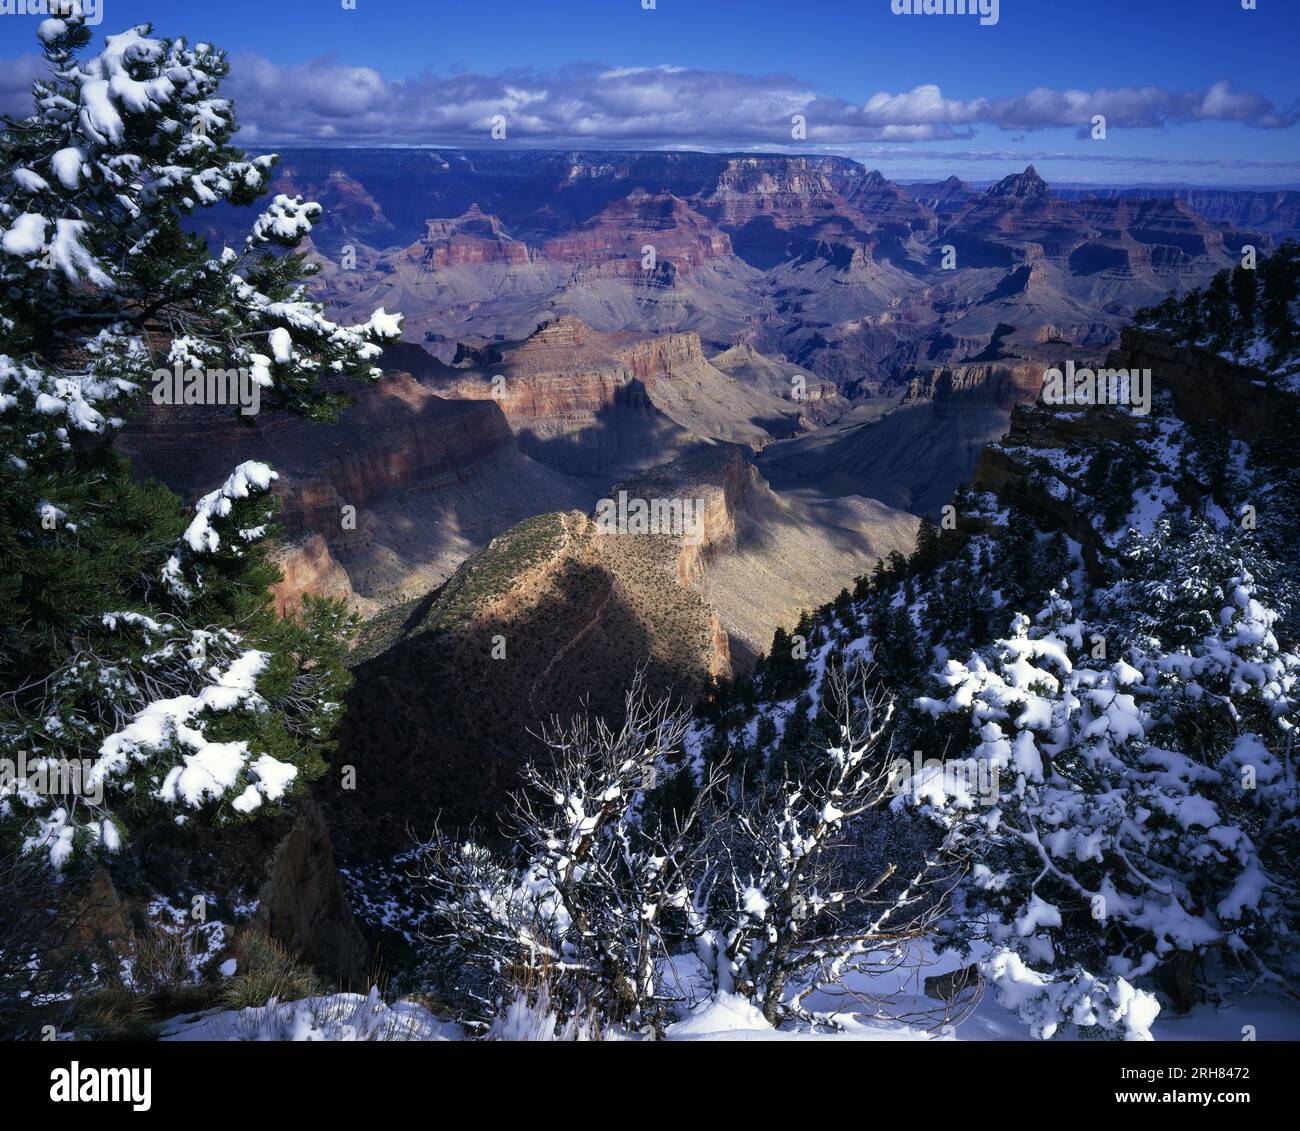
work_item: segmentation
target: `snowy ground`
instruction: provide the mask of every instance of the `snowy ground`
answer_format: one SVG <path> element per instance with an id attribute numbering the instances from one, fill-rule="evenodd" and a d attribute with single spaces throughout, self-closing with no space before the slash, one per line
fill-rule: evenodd
<path id="1" fill-rule="evenodd" d="M 909 1041 L 949 1040 L 962 1041 L 1021 1041 L 1030 1039 L 1027 1031 L 1014 1015 L 986 997 L 968 1018 L 948 1030 L 934 1033 L 897 1023 L 863 1020 L 849 1023 L 843 1031 L 819 1034 L 791 1031 L 775 1031 L 765 1024 L 760 1014 L 742 999 L 728 998 L 705 1004 L 698 1014 L 670 1028 L 668 1038 L 675 1040 L 828 1040 Z M 1255 994 L 1223 1009 L 1200 1005 L 1185 1016 L 1162 1015 L 1151 1029 L 1157 1041 L 1242 1041 L 1244 1028 L 1254 1026 L 1257 1040 L 1300 1040 L 1300 1008 L 1267 995 Z M 1066 1032 L 1054 1039 L 1061 1041 L 1078 1040 L 1076 1035 Z"/>
<path id="2" fill-rule="evenodd" d="M 966 1017 L 932 1027 L 873 1017 L 882 1005 L 892 1017 L 907 1017 L 934 1011 L 938 1003 L 918 992 L 925 978 L 952 971 L 962 965 L 955 957 L 932 959 L 918 971 L 846 979 L 848 993 L 816 995 L 808 1000 L 811 1009 L 837 1012 L 844 1027 L 839 1031 L 773 1030 L 745 999 L 722 994 L 683 1010 L 684 1019 L 668 1028 L 667 1039 L 695 1041 L 851 1040 L 856 1041 L 1018 1041 L 1030 1039 L 1026 1027 L 988 992 Z M 172 1041 L 407 1041 L 464 1040 L 465 1032 L 412 1000 L 386 1004 L 374 990 L 370 995 L 336 994 L 236 1011 L 215 1010 L 174 1018 L 163 1027 L 162 1039 Z M 1156 1041 L 1241 1041 L 1251 1026 L 1258 1041 L 1300 1040 L 1300 1004 L 1259 992 L 1248 994 L 1220 1008 L 1205 1004 L 1182 1016 L 1164 1010 L 1151 1028 Z M 551 1031 L 544 1018 L 521 1016 L 514 1010 L 496 1032 L 501 1039 L 533 1039 Z M 672 976 L 688 999 L 699 982 L 692 958 L 677 963 Z M 1064 1030 L 1056 1040 L 1078 1040 L 1077 1034 Z"/>
<path id="3" fill-rule="evenodd" d="M 1032 1038 L 1014 1013 L 1000 1005 L 990 989 L 967 1015 L 933 1028 L 873 1017 L 883 1007 L 892 1017 L 906 1017 L 934 1010 L 938 1004 L 920 992 L 925 979 L 953 971 L 965 964 L 952 955 L 939 958 L 928 955 L 923 966 L 910 972 L 846 978 L 847 994 L 820 994 L 807 999 L 810 1009 L 839 1013 L 844 1030 L 827 1034 L 773 1031 L 746 1001 L 728 998 L 702 1003 L 693 1016 L 669 1029 L 669 1039 L 704 1040 L 783 1040 L 788 1039 L 883 1040 L 1025 1041 Z M 1156 1041 L 1242 1041 L 1246 1027 L 1252 1027 L 1257 1040 L 1300 1040 L 1300 1002 L 1291 1002 L 1271 994 L 1257 992 L 1245 995 L 1221 1007 L 1202 1004 L 1183 1016 L 1163 1009 L 1151 1030 Z M 1077 1033 L 1067 1028 L 1054 1039 L 1064 1041 L 1079 1040 Z"/>
<path id="4" fill-rule="evenodd" d="M 161 1039 L 169 1041 L 432 1041 L 463 1039 L 461 1027 L 440 1020 L 420 1004 L 406 1000 L 390 1004 L 382 1001 L 376 989 L 367 996 L 346 993 L 311 997 L 290 1003 L 277 1003 L 231 1011 L 211 1010 L 175 1018 L 163 1026 Z"/>

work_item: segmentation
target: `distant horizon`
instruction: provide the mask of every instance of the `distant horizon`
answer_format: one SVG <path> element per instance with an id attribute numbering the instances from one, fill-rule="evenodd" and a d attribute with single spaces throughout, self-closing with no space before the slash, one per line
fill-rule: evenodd
<path id="1" fill-rule="evenodd" d="M 999 175 L 974 178 L 949 174 L 945 176 L 887 176 L 890 181 L 901 186 L 941 183 L 953 176 L 969 187 L 984 189 L 1033 167 L 1050 187 L 1063 189 L 1150 190 L 1198 190 L 1236 192 L 1300 192 L 1300 181 L 1274 184 L 1258 182 L 1214 183 L 1187 181 L 1112 181 L 1058 180 L 1044 174 L 1037 167 L 1040 162 L 1032 161 Z M 850 154 L 792 150 L 788 152 L 744 148 L 684 149 L 602 146 L 518 145 L 504 151 L 520 155 L 535 153 L 592 154 L 640 154 L 663 153 L 726 157 L 835 158 L 852 162 L 869 171 L 887 172 L 882 165 Z M 497 154 L 503 151 L 492 147 L 431 143 L 426 145 L 404 144 L 296 144 L 247 146 L 248 151 L 261 155 L 273 153 L 369 151 L 462 153 L 469 154 Z"/>
<path id="2" fill-rule="evenodd" d="M 1222 188 L 1281 189 L 1300 184 L 1300 90 L 1286 44 L 1300 42 L 1300 5 L 1271 3 L 1246 11 L 1234 0 L 1089 0 L 1088 6 L 1002 0 L 995 27 L 971 19 L 894 15 L 891 0 L 807 0 L 794 11 L 782 0 L 658 0 L 650 11 L 637 0 L 487 0 L 461 7 L 430 5 L 419 0 L 361 0 L 350 8 L 312 0 L 232 0 L 189 8 L 146 0 L 103 0 L 91 51 L 108 35 L 151 20 L 157 34 L 210 42 L 228 51 L 231 71 L 223 93 L 234 101 L 242 128 L 235 140 L 241 146 L 450 148 L 500 145 L 565 149 L 806 152 L 847 157 L 901 180 L 997 180 L 989 172 L 1035 163 L 1048 181 L 1125 187 L 1151 184 Z M 31 82 L 43 73 L 32 17 L 0 16 L 0 113 L 28 113 Z"/>

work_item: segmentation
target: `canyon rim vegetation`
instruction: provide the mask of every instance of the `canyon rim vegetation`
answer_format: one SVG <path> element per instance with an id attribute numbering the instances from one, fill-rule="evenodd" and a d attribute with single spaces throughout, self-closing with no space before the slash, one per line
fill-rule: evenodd
<path id="1" fill-rule="evenodd" d="M 303 42 L 381 52 L 390 69 L 221 50 L 229 16 L 159 12 L 156 26 L 58 0 L 21 28 L 37 46 L 13 62 L 0 141 L 0 1026 L 7 1037 L 41 1041 L 940 1040 L 1100 1042 L 1298 1037 L 1300 621 L 1300 206 L 1290 74 L 1263 66 L 1258 90 L 1196 71 L 1185 83 L 1015 94 L 979 70 L 939 87 L 843 97 L 785 74 L 654 63 L 511 70 L 503 30 L 501 75 L 426 68 L 362 2 L 302 27 Z M 962 59 L 1029 17 L 1011 4 L 937 6 L 920 21 L 882 0 L 871 25 L 912 45 L 932 34 Z M 607 19 L 684 27 L 682 14 L 632 2 L 581 25 L 597 42 Z M 1238 147 L 1221 167 L 1171 141 L 1183 131 Z M 575 48 L 539 32 L 541 56 Z M 1006 150 L 971 149 L 983 130 Z"/>

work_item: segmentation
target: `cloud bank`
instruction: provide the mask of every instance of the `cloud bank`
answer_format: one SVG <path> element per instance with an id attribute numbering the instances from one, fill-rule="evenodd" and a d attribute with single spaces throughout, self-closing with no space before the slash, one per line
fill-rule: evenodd
<path id="1" fill-rule="evenodd" d="M 502 116 L 509 141 L 540 146 L 729 148 L 788 144 L 793 140 L 824 146 L 946 141 L 972 138 L 979 126 L 1022 132 L 1067 127 L 1086 135 L 1096 114 L 1106 115 L 1108 129 L 1158 129 L 1200 122 L 1226 122 L 1264 130 L 1285 129 L 1300 121 L 1300 106 L 1279 107 L 1265 96 L 1220 81 L 1201 91 L 1170 91 L 1157 86 L 1054 90 L 1041 86 L 1011 98 L 948 98 L 937 85 L 922 85 L 908 92 L 874 94 L 861 105 L 820 91 L 789 75 L 755 75 L 674 67 L 611 67 L 588 63 L 550 71 L 518 70 L 494 75 L 458 74 L 391 81 L 372 68 L 352 66 L 331 57 L 289 67 L 252 54 L 234 57 L 227 89 L 237 105 L 245 144 L 437 144 L 467 146 L 489 143 L 495 116 Z M 11 112 L 25 110 L 25 90 L 38 67 L 32 57 L 4 65 L 0 104 Z M 792 135 L 797 115 L 803 117 L 803 137 Z"/>
<path id="2" fill-rule="evenodd" d="M 1260 129 L 1285 129 L 1300 120 L 1300 106 L 1280 108 L 1261 94 L 1234 88 L 1226 79 L 1202 91 L 1171 91 L 1153 86 L 1061 91 L 1040 87 L 1009 99 L 947 99 L 937 85 L 924 85 L 903 93 L 877 93 L 861 105 L 823 93 L 788 75 L 759 76 L 673 67 L 621 68 L 581 65 L 550 72 L 520 71 L 491 76 L 468 74 L 389 81 L 373 70 L 324 59 L 289 68 L 247 55 L 233 62 L 231 88 L 250 138 L 272 142 L 361 142 L 470 144 L 489 140 L 494 116 L 503 115 L 509 139 L 536 144 L 723 147 L 789 143 L 797 114 L 804 119 L 807 142 L 818 144 L 939 141 L 973 137 L 977 125 L 1024 132 L 1061 127 L 1090 130 L 1094 115 L 1105 114 L 1109 129 L 1155 129 L 1206 121 L 1227 122 Z"/>

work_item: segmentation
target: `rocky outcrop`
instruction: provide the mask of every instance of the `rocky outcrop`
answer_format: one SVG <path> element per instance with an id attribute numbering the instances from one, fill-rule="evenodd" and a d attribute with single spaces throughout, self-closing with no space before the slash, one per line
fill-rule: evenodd
<path id="1" fill-rule="evenodd" d="M 339 758 L 356 766 L 365 793 L 326 795 L 348 857 L 398 851 L 409 845 L 412 828 L 426 834 L 440 813 L 445 827 L 485 824 L 490 832 L 525 761 L 546 755 L 535 734 L 542 721 L 555 716 L 565 719 L 584 710 L 615 718 L 632 677 L 641 669 L 655 694 L 672 692 L 689 702 L 702 691 L 711 674 L 730 672 L 708 605 L 698 594 L 678 586 L 675 573 L 678 539 L 605 534 L 582 511 L 537 516 L 504 533 L 464 564 L 440 591 L 392 621 L 382 617 L 368 625 L 363 650 L 378 635 L 382 645 L 355 667 L 356 681 L 341 728 Z"/>
<path id="2" fill-rule="evenodd" d="M 275 848 L 268 863 L 266 877 L 260 889 L 254 922 L 291 950 L 305 958 L 316 968 L 355 990 L 366 988 L 372 965 L 368 949 L 351 913 L 333 855 L 329 828 L 315 802 L 306 797 L 298 802 L 296 815 L 287 834 Z"/>
<path id="3" fill-rule="evenodd" d="M 678 585 L 700 593 L 714 611 L 728 639 L 727 655 L 734 670 L 745 671 L 769 648 L 776 628 L 792 628 L 804 610 L 818 607 L 892 551 L 909 552 L 914 544 L 917 519 L 874 499 L 852 496 L 829 498 L 802 493 L 776 493 L 749 456 L 736 448 L 727 460 L 683 459 L 676 467 L 678 493 L 701 500 L 703 521 L 698 540 L 679 547 L 675 569 Z"/>
<path id="4" fill-rule="evenodd" d="M 465 213 L 455 219 L 432 219 L 427 221 L 425 235 L 419 243 L 407 249 L 407 255 L 418 261 L 425 270 L 431 270 L 488 264 L 523 265 L 528 263 L 530 256 L 527 245 L 509 237 L 496 217 L 484 214 L 474 203 Z"/>
<path id="5" fill-rule="evenodd" d="M 984 194 L 985 199 L 991 201 L 1037 202 L 1044 200 L 1051 194 L 1047 183 L 1037 172 L 1032 163 L 1021 173 L 1007 176 L 986 190 Z"/>
<path id="6" fill-rule="evenodd" d="M 712 658 L 709 668 L 709 676 L 714 679 L 728 679 L 733 673 L 733 665 L 729 637 L 719 617 L 715 614 L 710 617 L 710 629 Z"/>
<path id="7" fill-rule="evenodd" d="M 437 386 L 444 396 L 467 402 L 491 401 L 526 455 L 568 474 L 607 473 L 615 469 L 650 465 L 664 448 L 670 450 L 680 439 L 680 429 L 654 408 L 645 385 L 618 352 L 624 340 L 596 334 L 578 319 L 568 316 L 543 324 L 526 341 L 509 350 L 498 364 L 444 380 Z M 657 374 L 645 371 L 644 376 L 652 382 Z"/>
<path id="8" fill-rule="evenodd" d="M 639 669 L 645 671 L 651 687 L 689 703 L 716 677 L 747 669 L 770 644 L 776 626 L 792 627 L 803 610 L 819 606 L 888 552 L 912 547 L 917 520 L 865 499 L 815 503 L 780 499 L 767 487 L 744 447 L 711 443 L 611 488 L 609 509 L 537 516 L 508 531 L 464 564 L 447 584 L 418 605 L 378 617 L 368 626 L 341 735 L 340 759 L 356 766 L 367 793 L 331 799 L 331 819 L 340 822 L 349 854 L 385 850 L 407 843 L 409 821 L 428 821 L 440 810 L 449 825 L 490 820 L 515 782 L 522 759 L 542 752 L 531 734 L 542 719 L 583 711 L 618 717 L 624 692 Z M 669 523 L 646 530 L 617 518 L 619 499 L 631 506 L 661 504 Z"/>
<path id="9" fill-rule="evenodd" d="M 67 937 L 60 942 L 69 952 L 100 947 L 125 938 L 129 932 L 127 909 L 120 896 L 107 869 L 97 866 L 81 883 L 74 882 L 64 890 L 68 905 L 66 912 Z"/>
<path id="10" fill-rule="evenodd" d="M 1186 420 L 1212 418 L 1238 438 L 1253 443 L 1268 432 L 1289 408 L 1290 402 L 1271 385 L 1261 382 L 1259 372 L 1202 349 L 1179 346 L 1166 336 L 1157 332 L 1132 329 L 1124 332 L 1120 345 L 1106 360 L 1107 367 L 1151 369 L 1154 390 L 1166 389 L 1172 393 L 1179 416 Z"/>
<path id="11" fill-rule="evenodd" d="M 444 396 L 464 400 L 494 400 L 527 455 L 566 473 L 625 475 L 672 459 L 703 438 L 746 444 L 757 450 L 776 437 L 800 432 L 819 417 L 795 397 L 795 386 L 774 387 L 770 381 L 751 382 L 744 373 L 733 376 L 712 366 L 705 357 L 699 334 L 692 332 L 653 335 L 597 332 L 575 316 L 567 315 L 543 323 L 524 342 L 502 350 L 502 361 L 489 367 L 444 375 L 436 386 Z M 831 416 L 835 409 L 827 404 L 824 415 Z"/>
<path id="12" fill-rule="evenodd" d="M 1015 405 L 1033 402 L 1042 386 L 1044 367 L 1042 362 L 1000 362 L 946 367 L 911 377 L 903 400 L 904 404 L 918 401 L 945 402 L 977 397 L 982 401 L 1010 409 Z"/>
<path id="13" fill-rule="evenodd" d="M 706 364 L 698 333 L 689 332 L 660 335 L 638 341 L 618 351 L 617 356 L 628 368 L 633 378 L 641 382 L 648 391 L 653 391 L 660 380 L 670 380 Z"/>
<path id="14" fill-rule="evenodd" d="M 301 607 L 304 596 L 346 600 L 353 609 L 364 611 L 369 604 L 356 596 L 346 571 L 331 555 L 327 541 L 318 532 L 303 537 L 282 539 L 272 550 L 272 559 L 281 567 L 283 579 L 271 589 L 277 615 L 284 617 L 295 615 Z"/>
<path id="15" fill-rule="evenodd" d="M 638 188 L 625 199 L 613 203 L 586 223 L 563 236 L 554 238 L 542 245 L 541 254 L 550 261 L 586 268 L 614 261 L 624 265 L 630 276 L 654 270 L 654 265 L 646 266 L 646 247 L 652 248 L 653 263 L 670 262 L 680 269 L 693 269 L 710 260 L 732 256 L 733 250 L 730 238 L 684 201 L 670 193 L 653 194 Z"/>
<path id="16" fill-rule="evenodd" d="M 752 464 L 742 458 L 739 451 L 734 451 L 731 458 L 716 466 L 710 482 L 683 482 L 682 490 L 700 503 L 701 528 L 697 539 L 683 542 L 677 553 L 676 576 L 679 585 L 686 589 L 698 586 L 710 563 L 720 554 L 734 551 L 737 545 L 740 516 L 750 501 L 757 484 L 766 485 Z"/>

